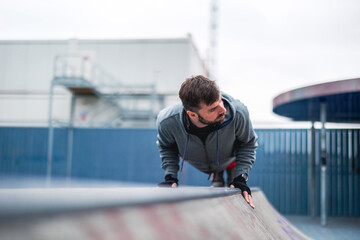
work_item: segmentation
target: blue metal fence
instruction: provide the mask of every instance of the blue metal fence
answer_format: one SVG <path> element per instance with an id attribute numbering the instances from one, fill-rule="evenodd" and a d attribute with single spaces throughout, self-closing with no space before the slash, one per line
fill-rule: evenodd
<path id="1" fill-rule="evenodd" d="M 81 129 L 74 129 L 73 153 L 71 176 L 77 178 L 139 182 L 151 183 L 155 184 L 163 180 L 163 172 L 160 166 L 161 162 L 156 144 L 156 129 Z M 310 130 L 298 129 L 256 129 L 259 139 L 259 147 L 257 151 L 257 159 L 251 172 L 249 186 L 259 186 L 264 192 L 274 206 L 283 214 L 308 214 L 309 209 L 308 196 L 308 168 L 311 151 L 311 137 Z M 359 176 L 360 162 L 359 153 L 360 129 L 355 130 L 327 130 L 328 168 L 327 174 L 329 203 L 328 214 L 332 216 L 360 216 Z M 48 128 L 6 128 L 2 127 L 0 131 L 0 175 L 46 176 Z M 54 134 L 54 145 L 52 171 L 52 177 L 65 177 L 67 173 L 67 129 L 56 128 Z M 180 184 L 208 186 L 207 175 L 199 172 L 189 165 L 185 163 L 183 171 L 180 175 Z M 320 182 L 319 178 L 320 168 L 320 134 L 317 130 L 315 155 L 316 165 L 316 193 L 319 192 Z M 316 194 L 317 215 L 320 208 L 319 194 Z"/>
<path id="2" fill-rule="evenodd" d="M 329 201 L 328 204 L 330 213 L 328 214 L 338 216 L 350 216 L 354 215 L 359 216 L 360 206 L 360 163 L 359 150 L 360 130 L 331 130 L 326 133 L 327 142 L 326 143 L 326 148 L 330 150 L 327 152 L 328 170 L 327 178 L 328 186 L 327 185 Z M 317 157 L 317 171 L 320 171 L 319 157 Z M 319 176 L 317 179 L 317 184 L 319 187 L 320 181 Z M 318 147 L 317 152 L 320 151 Z"/>
<path id="3" fill-rule="evenodd" d="M 307 214 L 307 198 L 306 191 L 308 182 L 307 173 L 308 159 L 309 155 L 308 146 L 308 134 L 307 130 L 278 130 L 280 129 L 266 130 L 256 130 L 259 138 L 259 147 L 257 153 L 257 159 L 252 171 L 249 183 L 254 186 L 260 186 L 269 199 L 273 204 L 281 213 L 292 214 Z"/>

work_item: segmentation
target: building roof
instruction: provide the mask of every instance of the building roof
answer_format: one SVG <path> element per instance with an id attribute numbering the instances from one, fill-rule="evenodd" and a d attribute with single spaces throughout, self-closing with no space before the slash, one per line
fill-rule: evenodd
<path id="1" fill-rule="evenodd" d="M 273 103 L 273 112 L 282 116 L 288 117 L 295 121 L 320 121 L 320 102 L 327 102 L 326 119 L 327 122 L 349 123 L 360 123 L 360 78 L 354 79 L 344 80 L 319 84 L 296 89 L 283 93 L 274 98 Z"/>

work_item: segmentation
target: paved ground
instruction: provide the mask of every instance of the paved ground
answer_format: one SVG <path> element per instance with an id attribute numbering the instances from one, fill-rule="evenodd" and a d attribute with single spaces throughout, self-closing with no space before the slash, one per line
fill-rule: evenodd
<path id="1" fill-rule="evenodd" d="M 320 217 L 315 218 L 304 216 L 292 216 L 287 215 L 286 218 L 297 228 L 308 236 L 316 240 L 320 240 L 324 239 L 329 240 L 360 240 L 360 218 L 348 218 L 332 217 L 328 218 L 328 222 L 326 226 L 322 227 L 320 223 Z"/>

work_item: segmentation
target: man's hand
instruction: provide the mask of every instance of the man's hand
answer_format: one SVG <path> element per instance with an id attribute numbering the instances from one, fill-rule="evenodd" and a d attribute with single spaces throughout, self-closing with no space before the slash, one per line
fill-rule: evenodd
<path id="1" fill-rule="evenodd" d="M 178 179 L 176 178 L 174 178 L 170 175 L 166 175 L 165 177 L 165 181 L 158 184 L 159 187 L 169 187 L 176 188 L 178 185 Z"/>
<path id="2" fill-rule="evenodd" d="M 236 177 L 230 185 L 230 188 L 236 188 L 234 187 L 241 189 L 243 196 L 246 201 L 253 209 L 255 208 L 253 203 L 251 195 L 251 191 L 249 187 L 247 186 L 246 181 L 243 177 L 239 176 L 237 177 Z"/>

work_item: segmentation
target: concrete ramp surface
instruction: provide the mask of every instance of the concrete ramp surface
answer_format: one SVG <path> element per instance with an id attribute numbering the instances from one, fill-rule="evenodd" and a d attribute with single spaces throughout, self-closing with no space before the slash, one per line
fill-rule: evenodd
<path id="1" fill-rule="evenodd" d="M 169 189 L 145 187 L 130 188 L 88 188 L 0 189 L 0 239 L 32 239 L 36 240 L 49 239 L 66 239 L 77 240 L 88 239 L 92 240 L 99 239 L 157 239 L 283 239 L 310 239 L 293 226 L 273 208 L 263 193 L 257 189 L 253 190 L 254 210 L 247 204 L 239 191 L 226 188 L 218 188 L 182 187 L 175 189 Z"/>

